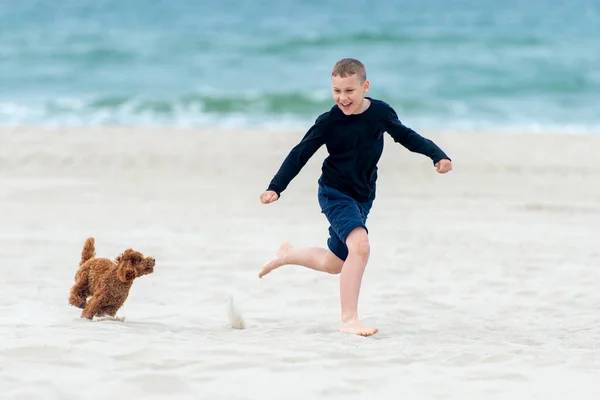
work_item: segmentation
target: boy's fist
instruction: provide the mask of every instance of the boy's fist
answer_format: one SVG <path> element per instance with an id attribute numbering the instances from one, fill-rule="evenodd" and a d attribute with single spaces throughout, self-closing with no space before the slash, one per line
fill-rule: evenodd
<path id="1" fill-rule="evenodd" d="M 436 169 L 438 173 L 443 174 L 448 172 L 452 170 L 452 164 L 450 160 L 446 159 L 442 159 L 435 164 Z"/>
<path id="2" fill-rule="evenodd" d="M 260 197 L 260 201 L 264 204 L 268 204 L 278 200 L 279 197 L 276 192 L 267 190 L 269 191 L 267 191 L 263 192 Z"/>

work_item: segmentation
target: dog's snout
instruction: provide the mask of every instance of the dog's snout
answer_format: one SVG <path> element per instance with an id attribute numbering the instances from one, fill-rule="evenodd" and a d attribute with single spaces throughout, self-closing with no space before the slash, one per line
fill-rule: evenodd
<path id="1" fill-rule="evenodd" d="M 152 258 L 152 263 L 155 264 L 155 258 Z"/>

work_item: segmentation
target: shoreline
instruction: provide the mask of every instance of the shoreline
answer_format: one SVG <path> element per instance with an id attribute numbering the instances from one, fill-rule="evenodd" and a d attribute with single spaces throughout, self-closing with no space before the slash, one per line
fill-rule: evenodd
<path id="1" fill-rule="evenodd" d="M 246 133 L 252 132 L 257 133 L 263 132 L 272 133 L 305 133 L 310 127 L 314 120 L 310 118 L 305 124 L 285 125 L 242 126 L 238 127 L 214 125 L 187 126 L 171 125 L 104 125 L 76 126 L 66 125 L 62 126 L 50 125 L 36 125 L 0 126 L 0 134 L 35 131 L 55 132 L 60 131 L 80 131 L 84 130 L 91 131 L 139 131 L 162 132 L 168 131 L 183 132 L 208 132 L 231 133 L 235 132 Z M 512 136 L 517 135 L 536 136 L 593 136 L 600 135 L 600 127 L 588 127 L 582 128 L 565 127 L 533 128 L 525 126 L 521 127 L 494 128 L 488 127 L 479 129 L 473 128 L 448 128 L 438 129 L 430 127 L 425 129 L 416 124 L 412 124 L 407 120 L 401 119 L 406 125 L 423 135 L 501 135 Z"/>

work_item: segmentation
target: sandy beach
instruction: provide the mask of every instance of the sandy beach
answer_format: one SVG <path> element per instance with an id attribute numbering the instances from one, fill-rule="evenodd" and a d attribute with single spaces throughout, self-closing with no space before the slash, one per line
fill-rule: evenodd
<path id="1" fill-rule="evenodd" d="M 339 317 L 338 277 L 291 266 L 281 268 L 259 281 L 256 273 L 284 239 L 298 246 L 326 245 L 327 222 L 317 206 L 316 185 L 325 148 L 314 156 L 277 203 L 265 206 L 258 199 L 286 155 L 305 132 L 116 128 L 48 129 L 32 128 L 0 129 L 0 388 L 2 399 L 397 399 L 599 399 L 600 331 L 600 164 L 596 156 L 600 135 L 473 134 L 421 132 L 439 144 L 453 159 L 454 171 L 444 176 L 437 174 L 429 158 L 409 152 L 388 137 L 379 169 L 378 194 L 369 218 L 371 257 L 363 283 L 359 311 L 364 322 L 380 329 L 376 336 L 365 338 L 336 333 Z M 85 238 L 95 236 L 98 256 L 115 257 L 129 246 L 156 257 L 155 273 L 135 281 L 125 306 L 118 313 L 125 321 L 86 321 L 67 301 Z M 247 329 L 233 330 L 227 320 L 227 298 L 231 295 L 243 314 Z"/>

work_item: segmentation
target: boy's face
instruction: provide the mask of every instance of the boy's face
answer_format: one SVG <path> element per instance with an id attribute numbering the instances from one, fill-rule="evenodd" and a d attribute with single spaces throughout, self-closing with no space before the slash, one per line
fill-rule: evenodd
<path id="1" fill-rule="evenodd" d="M 356 74 L 344 77 L 336 76 L 332 76 L 332 92 L 334 101 L 345 115 L 360 114 L 363 110 L 364 95 L 368 92 L 370 84 L 368 80 L 362 82 L 358 75 Z"/>

